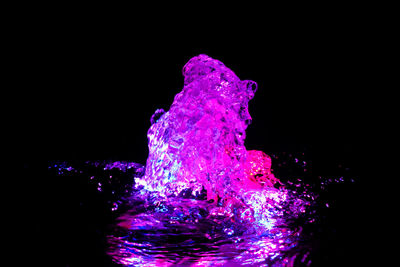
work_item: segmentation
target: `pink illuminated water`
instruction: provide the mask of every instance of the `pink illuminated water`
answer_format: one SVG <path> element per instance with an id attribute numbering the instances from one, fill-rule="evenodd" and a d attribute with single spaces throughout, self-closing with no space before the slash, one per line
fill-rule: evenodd
<path id="1" fill-rule="evenodd" d="M 178 229 L 179 235 L 189 232 L 194 237 L 188 240 L 201 239 L 213 242 L 207 247 L 211 252 L 205 253 L 194 264 L 199 266 L 220 264 L 226 264 L 228 260 L 239 263 L 255 263 L 278 257 L 282 252 L 294 246 L 297 234 L 296 230 L 289 229 L 285 222 L 288 217 L 295 217 L 304 212 L 310 203 L 305 199 L 295 197 L 283 187 L 271 171 L 271 158 L 262 151 L 247 151 L 244 145 L 245 131 L 252 119 L 248 111 L 248 104 L 257 90 L 257 85 L 254 81 L 241 80 L 221 62 L 204 55 L 200 55 L 191 59 L 183 68 L 184 89 L 176 95 L 169 111 L 157 110 L 151 119 L 152 124 L 148 132 L 149 153 L 144 176 L 136 181 L 139 194 L 145 199 L 145 207 L 153 206 L 150 212 L 121 216 L 119 226 L 133 231 L 152 230 L 158 239 L 166 231 L 166 238 L 174 238 L 171 229 Z M 144 255 L 157 247 L 149 242 L 132 242 L 121 237 L 113 237 L 113 242 L 125 244 L 123 248 L 113 254 L 121 263 L 129 265 L 139 265 L 145 262 L 149 263 L 149 256 Z M 151 260 L 155 265 L 168 263 L 168 254 L 175 255 L 163 242 L 162 246 L 166 254 L 162 258 L 158 257 Z M 223 251 L 222 258 L 217 257 Z M 254 241 L 241 242 L 246 239 Z"/>
<path id="2" fill-rule="evenodd" d="M 204 55 L 193 57 L 183 68 L 184 88 L 175 97 L 169 111 L 158 109 L 151 118 L 151 126 L 147 133 L 148 139 L 149 155 L 145 166 L 135 163 L 123 162 L 97 163 L 104 171 L 117 170 L 124 173 L 134 170 L 132 176 L 133 186 L 116 193 L 112 191 L 113 198 L 109 208 L 117 217 L 114 230 L 108 235 L 109 247 L 108 253 L 116 263 L 127 266 L 239 266 L 243 265 L 292 266 L 307 266 L 311 264 L 309 247 L 299 244 L 303 242 L 303 228 L 317 220 L 314 207 L 319 195 L 313 193 L 313 186 L 301 180 L 307 173 L 304 153 L 269 154 L 256 150 L 247 150 L 244 144 L 247 126 L 252 122 L 248 109 L 249 101 L 256 95 L 257 83 L 247 80 L 241 80 L 221 62 Z M 275 172 L 284 167 L 298 170 L 295 177 L 280 177 Z M 99 192 L 103 192 L 104 181 L 100 182 L 93 175 L 90 179 Z M 64 167 L 59 172 L 70 172 L 74 170 Z M 105 182 L 110 184 L 113 178 L 109 177 Z M 327 181 L 320 180 L 323 186 Z"/>
<path id="3" fill-rule="evenodd" d="M 245 131 L 251 120 L 248 110 L 248 102 L 252 99 L 257 88 L 256 82 L 250 81 L 242 81 L 229 69 L 220 62 L 205 55 L 200 55 L 193 58 L 184 66 L 183 71 L 185 79 L 185 85 L 182 91 L 176 95 L 169 111 L 160 116 L 161 112 L 155 112 L 159 117 L 157 121 L 152 117 L 153 123 L 148 132 L 149 148 L 149 155 L 147 160 L 145 177 L 146 189 L 157 193 L 161 196 L 177 196 L 184 190 L 190 190 L 192 195 L 200 194 L 204 188 L 207 193 L 207 199 L 228 198 L 244 193 L 248 184 L 248 177 L 244 172 L 247 156 L 247 152 L 244 146 Z"/>

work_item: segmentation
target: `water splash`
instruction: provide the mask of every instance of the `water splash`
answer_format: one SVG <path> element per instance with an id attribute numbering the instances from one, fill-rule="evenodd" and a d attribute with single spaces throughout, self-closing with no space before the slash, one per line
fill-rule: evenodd
<path id="1" fill-rule="evenodd" d="M 144 178 L 147 190 L 157 192 L 161 196 L 178 196 L 183 191 L 190 191 L 193 196 L 200 195 L 204 189 L 207 193 L 207 199 L 217 199 L 239 194 L 248 184 L 247 177 L 244 172 L 247 155 L 244 145 L 245 131 L 251 120 L 248 110 L 248 101 L 252 99 L 257 88 L 256 82 L 250 81 L 242 81 L 229 69 L 222 63 L 205 55 L 200 55 L 191 59 L 183 68 L 184 81 L 185 86 L 181 92 L 177 94 L 168 112 L 158 109 L 151 119 L 152 124 L 148 132 L 149 155 L 146 166 L 146 173 Z"/>
<path id="2" fill-rule="evenodd" d="M 199 235 L 216 242 L 220 236 L 228 237 L 235 237 L 254 234 L 265 237 L 253 243 L 262 259 L 275 257 L 288 246 L 284 243 L 293 243 L 294 232 L 285 223 L 289 217 L 294 217 L 303 212 L 310 202 L 298 198 L 294 199 L 271 172 L 271 158 L 262 151 L 247 151 L 244 145 L 245 131 L 252 119 L 248 111 L 248 102 L 253 98 L 257 88 L 257 83 L 248 80 L 242 81 L 228 68 L 221 62 L 204 55 L 200 55 L 191 59 L 183 68 L 184 82 L 184 89 L 176 95 L 169 111 L 158 109 L 151 118 L 151 126 L 148 132 L 149 153 L 144 177 L 137 180 L 137 188 L 153 208 L 149 213 L 128 216 L 128 222 L 119 223 L 130 230 L 151 229 L 163 230 L 178 226 L 199 229 L 199 225 L 214 225 L 214 227 L 204 227 Z M 257 257 L 244 248 L 235 246 L 234 251 L 248 251 L 233 257 L 241 262 L 254 261 Z M 289 202 L 296 202 L 290 208 L 290 216 L 285 208 Z M 232 243 L 228 248 L 232 251 Z"/>
<path id="3" fill-rule="evenodd" d="M 332 181 L 321 178 L 320 184 L 311 184 L 302 180 L 309 167 L 304 153 L 282 154 L 269 154 L 255 150 L 246 150 L 244 145 L 245 131 L 252 119 L 248 111 L 248 103 L 254 96 L 258 86 L 252 81 L 242 81 L 222 63 L 205 55 L 200 55 L 191 59 L 183 68 L 184 88 L 175 98 L 168 112 L 158 108 L 151 118 L 151 126 L 148 132 L 149 155 L 145 166 L 129 162 L 86 162 L 91 166 L 102 169 L 106 175 L 89 175 L 90 181 L 100 194 L 109 194 L 108 208 L 117 217 L 114 230 L 107 236 L 110 247 L 108 253 L 116 263 L 128 266 L 232 266 L 250 265 L 285 266 L 310 266 L 310 249 L 304 242 L 303 228 L 319 219 L 314 209 L 318 199 L 315 188 L 323 189 L 331 182 L 343 182 L 342 177 Z M 77 172 L 77 168 L 57 162 L 50 168 L 58 171 L 58 176 Z M 298 169 L 297 177 L 275 177 L 272 171 L 281 168 Z M 115 177 L 121 174 L 129 174 L 130 183 L 126 182 L 113 188 Z"/>

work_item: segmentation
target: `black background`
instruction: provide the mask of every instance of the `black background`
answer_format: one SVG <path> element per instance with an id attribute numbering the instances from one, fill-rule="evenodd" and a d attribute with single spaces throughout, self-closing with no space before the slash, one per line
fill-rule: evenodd
<path id="1" fill-rule="evenodd" d="M 121 158 L 144 162 L 147 156 L 146 132 L 150 124 L 149 118 L 156 108 L 168 109 L 174 97 L 183 87 L 182 67 L 193 56 L 204 53 L 225 63 L 242 79 L 251 79 L 258 83 L 259 90 L 249 106 L 253 121 L 247 131 L 246 145 L 252 149 L 259 148 L 266 151 L 302 150 L 311 146 L 319 152 L 335 153 L 348 152 L 360 136 L 364 116 L 362 108 L 362 94 L 366 89 L 359 82 L 368 78 L 359 67 L 363 62 L 363 48 L 349 36 L 326 38 L 306 35 L 292 36 L 272 42 L 265 38 L 249 43 L 221 40 L 198 41 L 179 39 L 172 44 L 168 42 L 168 37 L 137 41 L 132 38 L 101 34 L 68 32 L 57 35 L 44 45 L 42 80 L 43 87 L 37 89 L 43 93 L 46 142 L 51 144 L 48 156 L 53 159 L 90 159 Z"/>
<path id="2" fill-rule="evenodd" d="M 229 27 L 223 20 L 207 26 L 185 29 L 181 23 L 165 26 L 161 22 L 153 25 L 138 21 L 123 25 L 127 22 L 101 23 L 90 21 L 75 24 L 71 19 L 52 25 L 51 21 L 45 21 L 42 26 L 28 30 L 21 48 L 25 56 L 23 67 L 31 72 L 25 79 L 32 88 L 23 99 L 25 110 L 23 125 L 26 134 L 24 160 L 25 168 L 30 169 L 38 159 L 37 150 L 45 162 L 53 160 L 128 160 L 144 164 L 148 154 L 146 133 L 150 125 L 150 117 L 157 108 L 169 109 L 174 97 L 183 87 L 182 67 L 191 57 L 203 53 L 221 61 L 235 72 L 239 78 L 258 82 L 258 91 L 248 105 L 253 121 L 247 130 L 246 147 L 270 153 L 279 152 L 305 152 L 312 161 L 313 175 L 341 175 L 347 167 L 356 184 L 334 191 L 326 197 L 336 199 L 337 207 L 328 218 L 327 225 L 336 227 L 334 233 L 325 234 L 329 240 L 321 243 L 321 266 L 346 262 L 357 262 L 357 249 L 361 244 L 362 186 L 367 182 L 363 180 L 361 164 L 365 156 L 361 151 L 367 118 L 363 98 L 368 90 L 370 77 L 366 71 L 369 61 L 366 37 L 358 23 L 339 23 L 340 19 L 325 23 L 318 20 L 306 24 L 282 20 L 264 24 L 258 21 L 251 25 L 243 26 L 239 23 Z M 46 194 L 56 197 L 53 191 L 54 182 L 40 185 L 43 193 L 33 205 L 45 203 L 56 216 L 67 211 L 57 210 L 57 205 L 68 206 L 69 196 L 75 193 L 72 186 L 67 186 L 69 192 L 59 192 L 63 199 L 56 198 L 49 203 Z M 40 220 L 36 225 L 38 236 L 44 235 L 49 225 Z M 82 231 L 82 239 L 92 246 L 91 235 L 78 228 L 66 232 Z M 87 250 L 88 258 L 102 255 L 97 246 Z M 51 231 L 69 226 L 58 220 L 59 227 L 50 227 Z M 47 219 L 52 218 L 45 212 L 34 211 Z M 103 256 L 94 261 L 99 264 Z M 70 246 L 76 241 L 67 240 Z M 56 190 L 63 190 L 59 183 Z M 85 254 L 81 250 L 79 258 Z M 74 262 L 79 262 L 75 255 Z"/>

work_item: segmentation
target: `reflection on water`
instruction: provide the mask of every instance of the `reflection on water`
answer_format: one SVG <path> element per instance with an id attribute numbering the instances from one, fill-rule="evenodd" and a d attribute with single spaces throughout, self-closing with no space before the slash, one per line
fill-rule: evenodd
<path id="1" fill-rule="evenodd" d="M 144 264 L 207 266 L 211 265 L 228 266 L 272 262 L 282 260 L 282 256 L 290 252 L 292 248 L 296 246 L 300 231 L 295 229 L 281 228 L 259 236 L 255 234 L 234 234 L 232 228 L 224 227 L 227 223 L 221 218 L 214 218 L 210 217 L 187 223 L 166 215 L 164 219 L 156 219 L 150 215 L 139 214 L 123 216 L 124 221 L 118 225 L 123 229 L 119 229 L 119 234 L 110 235 L 111 254 L 117 262 L 131 266 L 140 266 Z"/>

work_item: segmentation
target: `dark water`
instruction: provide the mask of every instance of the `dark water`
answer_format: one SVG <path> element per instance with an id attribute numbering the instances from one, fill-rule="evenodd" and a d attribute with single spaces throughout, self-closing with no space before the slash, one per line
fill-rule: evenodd
<path id="1" fill-rule="evenodd" d="M 161 201 L 144 194 L 139 184 L 144 172 L 143 165 L 124 161 L 52 161 L 48 163 L 48 174 L 52 181 L 52 202 L 45 198 L 46 222 L 39 227 L 39 234 L 51 232 L 55 235 L 42 235 L 56 259 L 54 266 L 261 266 L 334 266 L 338 264 L 349 267 L 355 261 L 352 256 L 356 255 L 358 236 L 354 230 L 357 225 L 353 191 L 357 189 L 356 177 L 352 171 L 344 166 L 337 166 L 335 170 L 331 170 L 332 175 L 320 176 L 313 174 L 312 161 L 303 153 L 277 153 L 270 154 L 273 160 L 273 170 L 281 180 L 287 193 L 287 199 L 279 205 L 271 207 L 268 211 L 275 223 L 270 227 L 258 229 L 255 221 L 252 225 L 237 221 L 242 214 L 227 215 L 217 203 L 211 203 L 201 198 L 195 199 L 184 196 Z"/>

